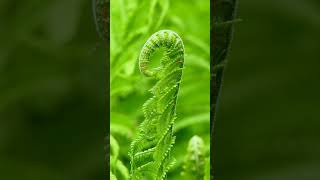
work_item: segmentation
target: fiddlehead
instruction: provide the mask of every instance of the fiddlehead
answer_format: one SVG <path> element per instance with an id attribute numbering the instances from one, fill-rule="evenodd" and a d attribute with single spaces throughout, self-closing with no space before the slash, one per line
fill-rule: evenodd
<path id="1" fill-rule="evenodd" d="M 205 166 L 206 162 L 205 157 L 205 148 L 203 140 L 198 136 L 193 136 L 190 140 L 188 144 L 187 153 L 185 157 L 182 175 L 187 179 L 194 179 L 199 180 L 204 179 L 205 171 Z M 208 177 L 206 180 L 209 179 Z"/>
<path id="2" fill-rule="evenodd" d="M 140 126 L 138 137 L 133 142 L 131 145 L 130 158 L 131 156 L 131 179 L 155 179 L 157 180 L 166 179 L 166 174 L 172 164 L 172 159 L 170 156 L 171 149 L 175 141 L 175 137 L 173 135 L 173 124 L 176 117 L 175 111 L 178 92 L 181 79 L 184 60 L 184 46 L 181 38 L 175 32 L 168 30 L 161 30 L 152 35 L 146 42 L 141 51 L 139 59 L 139 64 L 141 73 L 148 77 L 154 77 L 157 81 L 153 88 L 150 90 L 153 95 L 143 106 L 143 110 L 145 119 Z M 161 48 L 164 48 L 165 52 L 158 68 L 150 69 L 149 66 L 151 55 Z"/>

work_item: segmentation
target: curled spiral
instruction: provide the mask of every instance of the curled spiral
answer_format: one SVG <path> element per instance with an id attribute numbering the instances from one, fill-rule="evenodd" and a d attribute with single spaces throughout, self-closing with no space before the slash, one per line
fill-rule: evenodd
<path id="1" fill-rule="evenodd" d="M 181 80 L 184 61 L 184 46 L 182 40 L 178 34 L 170 30 L 162 30 L 153 34 L 144 45 L 141 51 L 139 59 L 139 65 L 141 73 L 146 76 L 156 78 L 157 81 L 150 91 L 154 95 L 142 105 L 145 119 L 140 126 L 138 136 L 131 145 L 130 153 L 129 153 L 131 160 L 131 179 L 165 179 L 169 169 L 173 163 L 173 159 L 169 156 L 175 140 L 173 133 L 173 125 L 176 118 L 176 107 L 177 97 Z M 150 58 L 155 52 L 163 47 L 165 50 L 159 67 L 151 69 L 149 68 Z"/>
<path id="2" fill-rule="evenodd" d="M 147 41 L 144 45 L 141 51 L 139 59 L 139 63 L 140 71 L 146 76 L 151 77 L 157 75 L 159 70 L 151 70 L 147 67 L 150 61 L 150 56 L 158 49 L 162 47 L 164 47 L 166 51 L 164 55 L 165 56 L 161 62 L 161 66 L 165 66 L 165 63 L 169 63 L 166 61 L 174 61 L 178 64 L 180 64 L 180 69 L 183 65 L 184 59 L 184 47 L 183 42 L 179 35 L 176 33 L 170 30 L 162 30 L 153 34 Z"/>

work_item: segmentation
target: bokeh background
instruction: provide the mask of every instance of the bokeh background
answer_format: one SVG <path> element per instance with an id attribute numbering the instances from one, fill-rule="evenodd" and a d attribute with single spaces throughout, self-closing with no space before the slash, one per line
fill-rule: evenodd
<path id="1" fill-rule="evenodd" d="M 106 109 L 106 80 L 107 76 L 105 64 L 106 60 L 104 44 L 99 39 L 95 27 L 92 14 L 91 1 L 79 0 L 54 0 L 44 1 L 30 0 L 26 1 L 20 0 L 0 0 L 0 7 L 0 179 L 13 180 L 17 179 L 32 180 L 66 180 L 107 179 L 104 175 L 105 165 L 104 140 L 107 124 Z"/>
<path id="2" fill-rule="evenodd" d="M 246 0 L 239 0 L 238 17 L 243 21 L 236 24 L 234 38 L 225 74 L 223 87 L 218 108 L 216 125 L 215 174 L 217 180 L 315 180 L 320 179 L 320 117 L 319 113 L 320 91 L 319 79 L 320 75 L 319 67 L 320 51 L 320 2 L 316 0 L 270 0 L 266 1 Z"/>

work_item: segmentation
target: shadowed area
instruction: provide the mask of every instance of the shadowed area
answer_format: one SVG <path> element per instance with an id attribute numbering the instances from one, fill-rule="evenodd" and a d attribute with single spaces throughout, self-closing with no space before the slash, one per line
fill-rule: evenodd
<path id="1" fill-rule="evenodd" d="M 43 1 L 1 0 L 0 5 L 0 122 L 0 179 L 10 179 L 39 180 L 104 179 L 104 139 L 106 126 L 105 119 L 106 108 L 105 103 L 105 54 L 102 46 L 99 42 L 92 15 L 91 2 L 82 0 L 59 0 Z"/>
<path id="2" fill-rule="evenodd" d="M 217 113 L 216 130 L 216 144 L 215 165 L 216 179 L 235 180 L 294 180 L 298 179 L 311 180 L 316 180 L 320 178 L 320 147 L 319 140 L 320 134 L 319 97 L 320 87 L 318 81 L 320 73 L 319 68 L 319 31 L 320 5 L 319 1 L 279 0 L 259 1 L 248 0 L 239 2 L 238 16 L 243 21 L 236 24 L 234 38 L 224 78 L 224 83 Z"/>

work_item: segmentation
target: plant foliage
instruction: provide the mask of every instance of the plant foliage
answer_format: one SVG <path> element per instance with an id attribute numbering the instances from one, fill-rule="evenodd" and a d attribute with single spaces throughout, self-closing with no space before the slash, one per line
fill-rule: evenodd
<path id="1" fill-rule="evenodd" d="M 190 140 L 188 144 L 187 153 L 185 157 L 184 162 L 183 168 L 184 170 L 182 174 L 186 179 L 198 179 L 196 180 L 208 179 L 207 175 L 205 178 L 206 163 L 208 162 L 206 161 L 205 146 L 203 140 L 198 136 L 194 135 Z"/>
<path id="2" fill-rule="evenodd" d="M 175 32 L 168 30 L 161 30 L 151 36 L 142 48 L 139 60 L 140 70 L 145 76 L 155 78 L 157 82 L 150 90 L 153 95 L 154 96 L 145 102 L 143 109 L 145 119 L 140 126 L 139 135 L 131 145 L 131 153 L 130 151 L 131 163 L 132 179 L 143 179 L 144 177 L 148 177 L 148 179 L 165 179 L 167 175 L 167 172 L 172 164 L 170 157 L 171 150 L 175 141 L 175 137 L 173 135 L 173 125 L 176 118 L 176 109 L 177 97 L 182 74 L 184 59 L 184 47 L 182 39 Z M 161 48 L 165 48 L 159 67 L 150 70 L 150 59 L 153 54 Z"/>
<path id="3" fill-rule="evenodd" d="M 209 0 L 191 0 L 189 4 L 181 0 L 174 1 L 170 0 L 111 0 L 110 5 L 110 99 L 111 134 L 117 141 L 120 147 L 117 159 L 130 171 L 132 179 L 142 179 L 147 177 L 173 179 L 186 179 L 181 174 L 187 146 L 191 137 L 197 134 L 203 138 L 205 149 L 209 149 L 210 141 L 210 60 L 210 11 Z M 183 41 L 185 53 L 183 75 L 181 79 L 181 62 L 175 62 L 180 66 L 171 66 L 179 69 L 173 70 L 163 64 L 166 58 L 162 56 L 166 49 L 164 45 L 150 56 L 151 60 L 147 67 L 157 74 L 150 73 L 142 66 L 141 70 L 147 75 L 155 75 L 154 79 L 142 77 L 139 68 L 139 54 L 148 37 L 162 29 L 170 29 L 178 34 Z M 164 120 L 160 123 L 147 116 L 154 109 L 150 107 L 155 105 L 152 99 L 166 97 L 164 93 L 162 96 L 158 92 L 166 86 L 157 86 L 163 82 L 158 78 L 166 76 L 161 73 L 164 69 L 169 79 L 170 74 L 176 79 L 174 84 L 168 84 L 167 94 L 169 98 L 160 98 L 163 102 L 154 113 L 158 113 L 166 109 L 170 109 L 171 117 Z M 154 167 L 151 173 L 142 172 L 142 168 L 150 169 Z M 112 173 L 116 178 L 121 179 L 120 175 L 112 171 Z M 156 69 L 160 65 L 166 68 Z M 153 96 L 150 100 L 150 88 Z M 177 95 L 178 84 L 181 84 Z M 185 10 L 192 11 L 189 15 Z M 173 156 L 176 162 L 172 164 Z M 173 121 L 177 126 L 173 127 Z"/>

